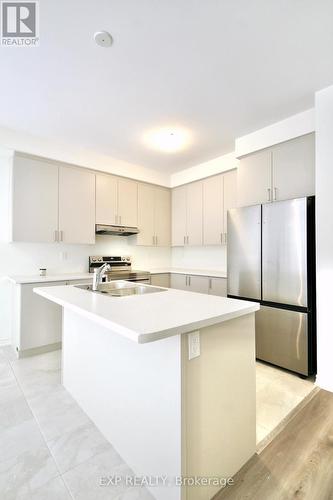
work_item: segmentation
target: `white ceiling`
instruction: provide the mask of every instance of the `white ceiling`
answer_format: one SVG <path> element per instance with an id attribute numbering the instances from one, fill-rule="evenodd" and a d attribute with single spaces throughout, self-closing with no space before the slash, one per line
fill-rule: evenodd
<path id="1" fill-rule="evenodd" d="M 160 0 L 40 0 L 40 28 L 41 42 L 39 48 L 0 48 L 0 126 L 29 132 L 47 138 L 52 138 L 161 171 L 174 172 L 216 157 L 232 150 L 235 138 L 309 108 L 314 105 L 314 91 L 333 83 L 333 0 Z M 181 153 L 167 154 L 148 149 L 143 140 L 145 131 L 162 126 L 179 126 L 187 128 L 194 138 L 189 148 Z M 115 40 L 111 49 L 97 47 L 93 40 L 94 31 L 109 30 Z"/>

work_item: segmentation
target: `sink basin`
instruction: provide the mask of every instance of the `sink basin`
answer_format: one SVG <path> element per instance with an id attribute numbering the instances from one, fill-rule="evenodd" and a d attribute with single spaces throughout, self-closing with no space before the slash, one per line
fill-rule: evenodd
<path id="1" fill-rule="evenodd" d="M 85 290 L 108 295 L 115 297 L 121 297 L 135 295 L 139 295 L 166 291 L 166 289 L 155 287 L 124 281 L 118 280 L 120 281 L 112 281 L 107 283 L 103 283 L 99 285 L 98 290 L 93 290 L 91 285 L 76 285 L 76 288 L 84 289 Z"/>

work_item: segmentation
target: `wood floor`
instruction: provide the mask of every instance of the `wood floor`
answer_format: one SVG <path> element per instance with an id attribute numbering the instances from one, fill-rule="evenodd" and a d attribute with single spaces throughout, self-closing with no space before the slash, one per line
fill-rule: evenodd
<path id="1" fill-rule="evenodd" d="M 279 435 L 264 449 L 260 455 L 255 455 L 234 478 L 234 485 L 228 487 L 214 497 L 214 500 L 288 500 L 292 499 L 313 500 L 333 500 L 333 394 L 325 391 L 320 390 L 313 398 L 293 419 Z"/>

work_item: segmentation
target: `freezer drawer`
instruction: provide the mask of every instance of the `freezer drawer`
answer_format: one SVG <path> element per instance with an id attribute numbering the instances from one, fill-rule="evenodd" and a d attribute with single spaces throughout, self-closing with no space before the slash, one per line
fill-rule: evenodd
<path id="1" fill-rule="evenodd" d="M 307 198 L 301 198 L 292 200 L 284 201 L 263 205 L 262 221 L 262 300 L 281 304 L 307 307 Z"/>
<path id="2" fill-rule="evenodd" d="M 228 211 L 228 243 L 227 256 L 228 278 L 228 294 L 239 297 L 261 300 L 261 205 L 236 209 L 232 209 Z"/>
<path id="3" fill-rule="evenodd" d="M 260 310 L 256 314 L 256 355 L 258 359 L 265 361 L 301 374 L 308 375 L 308 315 L 304 313 L 269 307 L 265 306 L 261 306 Z"/>

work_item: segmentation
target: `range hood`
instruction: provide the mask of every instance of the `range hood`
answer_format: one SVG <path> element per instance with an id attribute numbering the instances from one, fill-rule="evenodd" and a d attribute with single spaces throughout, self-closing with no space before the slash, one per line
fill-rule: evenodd
<path id="1" fill-rule="evenodd" d="M 136 227 L 121 226 L 115 225 L 96 225 L 95 232 L 99 235 L 109 235 L 128 236 L 132 235 L 137 234 L 139 233 L 139 229 Z"/>

